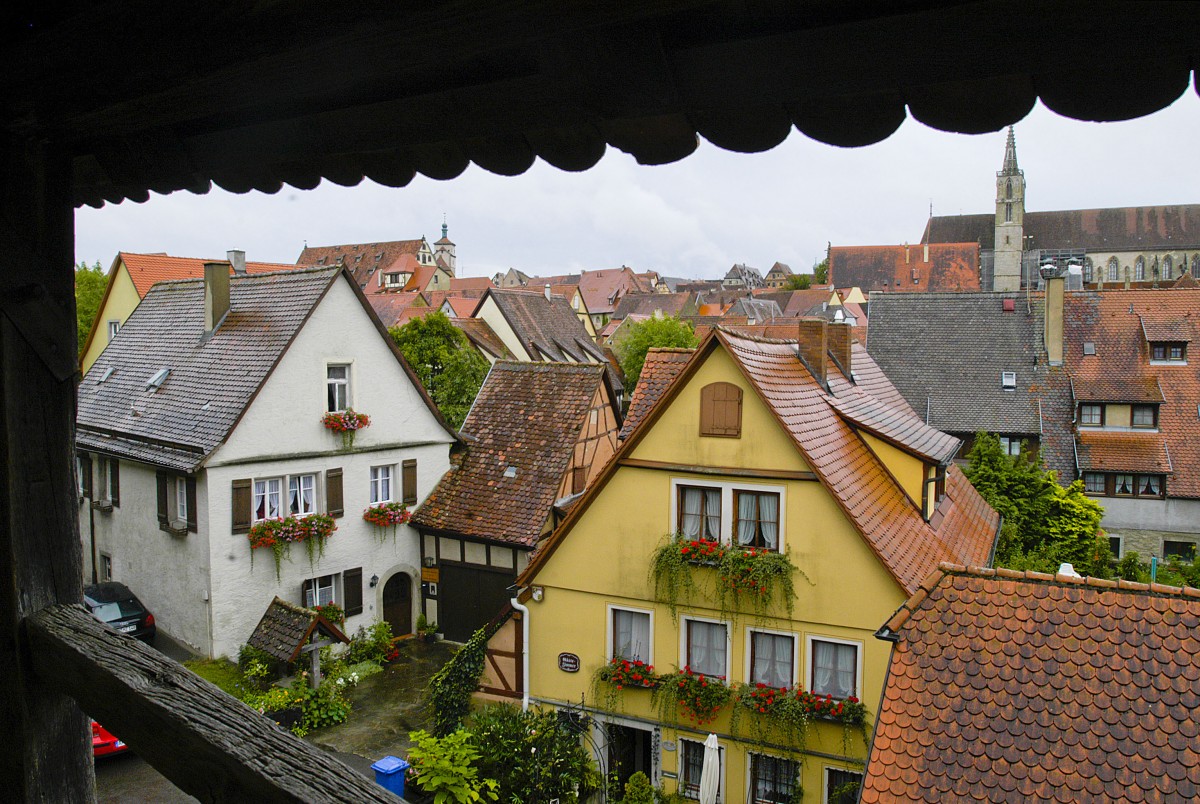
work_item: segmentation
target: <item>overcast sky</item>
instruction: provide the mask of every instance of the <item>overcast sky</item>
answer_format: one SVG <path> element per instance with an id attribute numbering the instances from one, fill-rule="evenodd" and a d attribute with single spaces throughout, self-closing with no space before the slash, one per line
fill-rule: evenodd
<path id="1" fill-rule="evenodd" d="M 995 175 L 1003 160 L 1005 132 L 974 136 L 940 133 L 909 118 L 887 141 L 861 149 L 842 149 L 817 143 L 796 132 L 772 151 L 750 155 L 725 152 L 702 141 L 694 155 L 667 166 L 643 167 L 613 147 L 591 171 L 568 174 L 539 161 L 522 177 L 498 177 L 472 165 L 458 178 L 444 183 L 419 176 L 406 188 L 385 188 L 368 181 L 350 189 L 325 182 L 315 190 L 234 195 L 215 188 L 204 196 L 182 192 L 76 212 L 76 259 L 109 266 L 118 251 L 163 252 L 176 256 L 219 258 L 229 249 L 242 248 L 250 261 L 294 263 L 303 247 L 426 237 L 438 240 L 444 213 L 457 249 L 460 276 L 488 276 L 512 266 L 534 275 L 626 266 L 672 276 L 718 277 L 737 261 L 765 270 L 777 260 L 805 272 L 824 256 L 826 245 L 868 245 L 918 241 L 932 205 L 935 215 L 993 212 Z M 1200 203 L 1200 98 L 1190 89 L 1171 108 L 1136 121 L 1102 124 L 1066 120 L 1039 106 L 1016 127 L 1018 159 L 1027 179 L 1027 210 L 1041 210 Z"/>

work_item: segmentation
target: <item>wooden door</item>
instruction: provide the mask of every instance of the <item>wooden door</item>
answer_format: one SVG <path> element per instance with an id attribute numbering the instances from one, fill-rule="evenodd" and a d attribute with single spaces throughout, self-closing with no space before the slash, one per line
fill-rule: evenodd
<path id="1" fill-rule="evenodd" d="M 394 575 L 386 582 L 383 592 L 383 616 L 391 625 L 393 635 L 398 636 L 413 633 L 412 620 L 412 607 L 411 580 L 407 574 L 401 572 Z"/>

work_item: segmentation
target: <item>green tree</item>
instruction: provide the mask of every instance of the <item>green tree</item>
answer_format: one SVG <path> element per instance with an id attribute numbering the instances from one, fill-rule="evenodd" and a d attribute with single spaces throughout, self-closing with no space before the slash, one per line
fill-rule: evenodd
<path id="1" fill-rule="evenodd" d="M 76 301 L 78 346 L 80 356 L 99 308 L 106 285 L 106 276 L 98 259 L 91 267 L 84 262 L 75 265 L 75 297 Z"/>
<path id="2" fill-rule="evenodd" d="M 817 284 L 824 284 L 828 282 L 829 261 L 827 256 L 824 260 L 815 264 L 813 270 L 814 282 Z"/>
<path id="3" fill-rule="evenodd" d="M 452 427 L 460 428 L 488 372 L 489 362 L 471 346 L 466 336 L 452 324 L 444 313 L 437 311 L 421 318 L 416 318 L 403 326 L 390 328 L 389 333 L 437 406 Z"/>
<path id="4" fill-rule="evenodd" d="M 699 343 L 690 324 L 673 317 L 667 316 L 662 318 L 654 317 L 630 326 L 628 333 L 617 345 L 615 349 L 619 362 L 626 379 L 626 391 L 631 394 L 637 383 L 648 351 L 653 347 L 667 347 L 694 348 Z"/>
<path id="5" fill-rule="evenodd" d="M 524 711 L 509 704 L 493 704 L 475 713 L 470 728 L 481 756 L 477 763 L 481 777 L 497 780 L 500 801 L 543 802 L 557 799 L 566 804 L 575 804 L 601 782 L 598 771 L 594 770 L 590 755 L 580 742 L 580 732 L 567 726 L 557 711 L 535 708 Z"/>
<path id="6" fill-rule="evenodd" d="M 810 288 L 812 284 L 813 276 L 808 274 L 794 274 L 788 277 L 784 285 L 784 289 L 789 290 L 805 290 Z"/>
<path id="7" fill-rule="evenodd" d="M 1054 472 L 1045 470 L 1039 454 L 1011 456 L 1004 452 L 996 435 L 980 432 L 968 456 L 967 476 L 984 499 L 1005 518 L 994 563 L 1012 569 L 1054 572 L 1062 562 L 1071 562 L 1079 573 L 1107 578 L 1111 573 L 1111 553 L 1099 527 L 1104 510 L 1096 501 L 1086 496 L 1081 480 L 1064 487 L 1058 483 Z"/>

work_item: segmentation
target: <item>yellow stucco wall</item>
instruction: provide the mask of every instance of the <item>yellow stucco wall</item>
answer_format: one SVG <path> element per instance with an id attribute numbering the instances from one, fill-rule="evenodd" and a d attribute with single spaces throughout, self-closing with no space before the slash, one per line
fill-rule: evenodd
<path id="1" fill-rule="evenodd" d="M 662 785 L 670 791 L 680 758 L 678 739 L 702 740 L 710 731 L 717 734 L 725 750 L 724 801 L 738 804 L 746 800 L 749 754 L 764 751 L 757 741 L 764 731 L 748 713 L 739 716 L 736 732 L 727 706 L 715 722 L 701 727 L 660 722 L 647 690 L 624 690 L 616 693 L 617 707 L 608 709 L 592 688 L 592 676 L 609 658 L 611 605 L 652 611 L 652 660 L 657 672 L 669 672 L 685 663 L 679 625 L 688 615 L 723 620 L 729 625 L 729 681 L 747 682 L 749 630 L 762 629 L 796 636 L 795 682 L 809 688 L 810 636 L 845 640 L 858 644 L 861 663 L 860 694 L 872 715 L 877 709 L 891 647 L 872 635 L 906 598 L 824 487 L 816 480 L 737 477 L 736 470 L 716 475 L 677 470 L 628 466 L 619 468 L 532 582 L 544 591 L 541 602 L 530 600 L 530 692 L 533 700 L 551 704 L 584 701 L 609 712 L 600 718 L 659 730 L 662 748 L 656 759 Z M 796 595 L 792 615 L 780 604 L 762 616 L 751 609 L 724 616 L 713 591 L 683 602 L 674 620 L 666 604 L 656 602 L 647 570 L 650 556 L 672 527 L 675 482 L 775 488 L 781 493 L 782 540 L 799 571 L 794 578 Z M 629 457 L 671 463 L 795 471 L 806 469 L 804 460 L 724 352 L 718 348 Z M 860 770 L 867 750 L 856 731 L 845 751 L 842 726 L 819 721 L 809 729 L 802 771 L 803 788 L 820 801 L 826 766 Z M 698 435 L 699 388 L 715 380 L 734 381 L 744 389 L 742 439 L 702 438 Z M 580 658 L 580 672 L 565 672 L 557 666 L 560 653 L 573 653 Z M 702 586 L 714 591 L 715 570 L 696 568 L 693 575 Z M 778 747 L 765 753 L 785 756 Z"/>
<path id="2" fill-rule="evenodd" d="M 1128 427 L 1132 426 L 1132 409 L 1131 405 L 1123 404 L 1109 404 L 1105 406 L 1104 417 L 1105 426 L 1120 427 Z"/>
<path id="3" fill-rule="evenodd" d="M 858 432 L 875 455 L 881 460 L 915 504 L 919 506 L 922 499 L 922 486 L 926 473 L 926 467 L 922 461 L 903 451 L 863 431 Z"/>
<path id="4" fill-rule="evenodd" d="M 90 345 L 83 357 L 81 365 L 85 374 L 109 342 L 108 329 L 110 321 L 117 320 L 123 325 L 141 301 L 136 288 L 123 263 L 119 262 L 115 271 L 110 279 L 111 287 L 93 325 L 95 329 Z"/>

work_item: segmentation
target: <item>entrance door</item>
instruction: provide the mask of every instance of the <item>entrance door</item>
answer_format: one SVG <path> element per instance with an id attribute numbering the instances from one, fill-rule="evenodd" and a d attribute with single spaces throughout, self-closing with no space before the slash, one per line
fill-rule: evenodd
<path id="1" fill-rule="evenodd" d="M 402 572 L 394 575 L 386 582 L 383 592 L 383 618 L 390 623 L 393 635 L 398 636 L 412 633 L 412 608 L 411 581 L 408 575 Z"/>
<path id="2" fill-rule="evenodd" d="M 633 774 L 640 771 L 653 781 L 652 755 L 652 733 L 648 730 L 608 723 L 608 770 L 610 777 L 615 776 L 618 785 L 616 789 L 623 794 L 627 782 Z"/>

